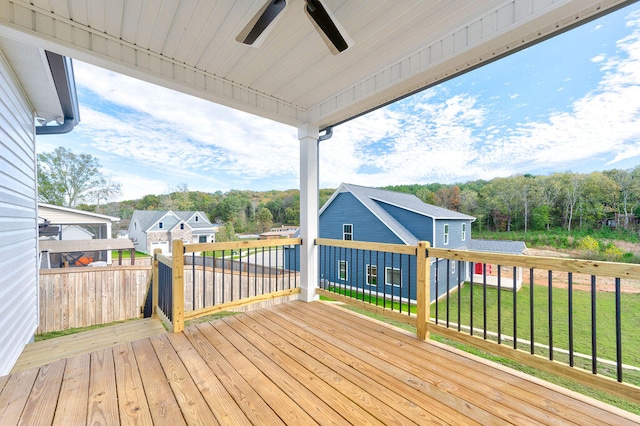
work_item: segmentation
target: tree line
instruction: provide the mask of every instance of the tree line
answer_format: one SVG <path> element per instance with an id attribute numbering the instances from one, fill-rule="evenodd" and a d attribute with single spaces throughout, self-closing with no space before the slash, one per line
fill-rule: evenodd
<path id="1" fill-rule="evenodd" d="M 425 202 L 477 217 L 475 227 L 496 231 L 522 231 L 561 228 L 569 232 L 576 229 L 584 230 L 595 229 L 605 226 L 618 229 L 637 230 L 640 216 L 640 166 L 629 170 L 616 169 L 585 174 L 566 172 L 538 176 L 527 174 L 489 180 L 480 180 L 452 185 L 433 184 L 429 185 L 411 185 L 391 186 L 386 189 L 412 193 Z"/>
<path id="2" fill-rule="evenodd" d="M 383 189 L 414 194 L 423 201 L 476 217 L 475 229 L 498 231 L 517 231 L 563 229 L 567 231 L 596 229 L 604 226 L 637 231 L 639 227 L 640 209 L 640 166 L 628 170 L 616 169 L 588 174 L 567 172 L 539 176 L 528 174 L 448 185 L 438 183 L 389 186 Z M 239 190 L 208 192 L 190 191 L 186 184 L 180 184 L 168 194 L 146 195 L 140 199 L 105 203 L 120 194 L 120 186 L 102 174 L 98 160 L 87 154 L 76 154 L 60 146 L 52 153 L 38 154 L 38 185 L 40 201 L 116 216 L 123 219 L 117 229 L 126 229 L 134 210 L 203 210 L 211 220 L 224 225 L 220 235 L 221 239 L 231 239 L 237 233 L 266 231 L 273 225 L 299 225 L 300 197 L 298 189 L 262 191 Z M 334 189 L 320 189 L 319 206 L 323 205 L 333 193 Z"/>

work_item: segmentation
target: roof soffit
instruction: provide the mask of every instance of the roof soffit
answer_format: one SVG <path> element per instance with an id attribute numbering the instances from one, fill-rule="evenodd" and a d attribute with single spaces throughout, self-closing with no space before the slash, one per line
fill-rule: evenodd
<path id="1" fill-rule="evenodd" d="M 89 0 L 0 0 L 0 34 L 10 34 L 39 47 L 238 109 L 291 125 L 309 122 L 323 127 L 341 122 L 488 62 L 630 2 L 626 0 L 489 0 L 470 2 L 466 0 L 406 1 L 323 0 L 355 44 L 338 56 L 330 53 L 303 12 L 304 3 L 300 0 L 290 0 L 282 16 L 256 48 L 235 42 L 235 37 L 264 1 L 227 1 L 195 0 L 191 2 L 157 1 L 153 7 L 142 2 L 110 2 L 107 8 Z"/>

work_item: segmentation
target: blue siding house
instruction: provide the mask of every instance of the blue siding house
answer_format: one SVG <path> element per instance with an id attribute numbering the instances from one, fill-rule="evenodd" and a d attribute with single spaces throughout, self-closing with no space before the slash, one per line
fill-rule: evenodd
<path id="1" fill-rule="evenodd" d="M 415 245 L 420 241 L 428 241 L 432 247 L 458 249 L 466 249 L 471 237 L 471 224 L 476 218 L 464 214 L 424 203 L 414 195 L 342 183 L 320 211 L 319 224 L 319 236 L 323 238 L 397 244 Z M 407 300 L 415 300 L 416 265 L 414 256 L 369 251 L 322 247 L 320 251 L 320 279 L 324 286 L 337 286 L 354 289 L 359 293 L 380 295 Z M 431 264 L 431 297 L 433 301 L 469 277 L 467 262 L 452 262 L 441 260 Z"/>

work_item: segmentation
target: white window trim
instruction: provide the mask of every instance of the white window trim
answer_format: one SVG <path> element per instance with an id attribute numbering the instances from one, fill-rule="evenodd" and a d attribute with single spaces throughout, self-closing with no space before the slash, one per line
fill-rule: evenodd
<path id="1" fill-rule="evenodd" d="M 401 269 L 399 268 L 385 267 L 385 286 L 401 287 L 402 283 L 402 278 Z M 392 271 L 390 270 L 397 271 L 400 273 L 400 284 L 396 284 L 390 283 L 388 279 L 389 277 L 389 271 Z"/>
<path id="2" fill-rule="evenodd" d="M 462 227 L 461 236 L 462 241 L 466 241 L 466 223 L 462 223 Z"/>
<path id="3" fill-rule="evenodd" d="M 378 271 L 378 266 L 376 265 L 368 264 L 367 263 L 365 273 L 366 271 L 366 285 L 373 287 L 377 287 L 377 284 L 379 280 L 378 274 L 377 269 Z M 373 277 L 375 277 L 375 284 L 371 284 L 369 279 Z M 371 269 L 369 268 L 375 268 L 375 275 L 370 274 Z"/>
<path id="4" fill-rule="evenodd" d="M 348 281 L 349 275 L 349 268 L 348 261 L 344 260 L 339 260 L 338 263 L 338 267 L 337 276 L 338 280 L 344 281 Z M 341 277 L 342 265 L 344 264 L 345 277 L 343 278 Z"/>
<path id="5" fill-rule="evenodd" d="M 354 240 L 353 239 L 353 224 L 343 224 L 343 240 L 350 241 Z M 347 233 L 345 230 L 346 225 L 347 226 L 349 226 L 351 230 L 351 232 Z M 346 239 L 346 235 L 348 235 L 350 236 L 349 240 Z"/>
<path id="6" fill-rule="evenodd" d="M 451 273 L 454 274 L 455 274 L 456 268 L 456 262 L 457 261 L 453 260 L 451 262 Z"/>
<path id="7" fill-rule="evenodd" d="M 443 245 L 448 245 L 449 243 L 449 224 L 444 224 L 443 227 Z"/>

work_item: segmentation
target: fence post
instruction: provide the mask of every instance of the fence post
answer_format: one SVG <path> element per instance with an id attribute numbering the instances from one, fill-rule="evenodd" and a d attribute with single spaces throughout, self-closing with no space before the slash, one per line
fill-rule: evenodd
<path id="1" fill-rule="evenodd" d="M 430 263 L 427 251 L 430 246 L 429 242 L 422 241 L 418 243 L 416 255 L 417 261 L 417 291 L 416 295 L 417 299 L 417 337 L 422 340 L 426 340 L 430 338 L 430 334 L 428 330 L 427 324 L 430 319 Z"/>
<path id="2" fill-rule="evenodd" d="M 172 248 L 172 259 L 173 263 L 172 276 L 172 305 L 173 303 L 172 312 L 173 332 L 180 332 L 184 330 L 184 245 L 182 240 L 178 239 L 173 241 Z"/>
<path id="3" fill-rule="evenodd" d="M 159 301 L 159 266 L 157 258 L 158 254 L 162 253 L 162 250 L 158 248 L 154 250 L 153 254 L 152 275 L 152 283 L 151 287 L 152 295 L 152 318 L 157 318 L 157 308 Z"/>

